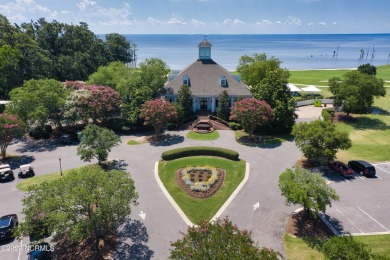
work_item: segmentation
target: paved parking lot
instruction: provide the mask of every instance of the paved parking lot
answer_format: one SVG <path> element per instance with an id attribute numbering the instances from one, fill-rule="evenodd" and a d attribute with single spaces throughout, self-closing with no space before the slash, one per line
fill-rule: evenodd
<path id="1" fill-rule="evenodd" d="M 327 209 L 325 217 L 336 231 L 340 234 L 349 233 L 356 235 L 381 234 L 390 234 L 390 162 L 386 163 L 378 163 L 372 164 L 376 167 L 377 177 L 373 178 L 368 178 L 361 176 L 356 176 L 352 179 L 346 179 L 334 173 L 324 172 L 325 177 L 330 181 L 331 186 L 335 188 L 340 197 L 340 201 L 334 202 L 331 208 Z"/>

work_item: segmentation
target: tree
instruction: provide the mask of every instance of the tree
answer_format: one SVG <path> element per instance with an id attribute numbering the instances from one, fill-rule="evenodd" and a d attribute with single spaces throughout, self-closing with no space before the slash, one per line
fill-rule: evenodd
<path id="1" fill-rule="evenodd" d="M 249 134 L 249 138 L 252 138 L 253 133 L 256 127 L 264 125 L 268 123 L 272 118 L 272 109 L 265 101 L 261 101 L 254 98 L 245 98 L 240 101 L 235 102 L 233 108 L 231 109 L 231 113 L 230 120 L 235 120 L 240 122 L 245 132 Z"/>
<path id="2" fill-rule="evenodd" d="M 77 148 L 77 154 L 80 156 L 81 160 L 89 162 L 95 157 L 100 165 L 102 161 L 107 160 L 108 154 L 114 146 L 117 146 L 121 141 L 120 137 L 116 135 L 113 131 L 94 125 L 88 125 L 81 133 L 82 137 L 82 141 L 80 143 Z"/>
<path id="3" fill-rule="evenodd" d="M 290 133 L 297 117 L 295 112 L 296 106 L 296 102 L 292 96 L 290 89 L 287 87 L 289 72 L 286 70 L 280 68 L 270 71 L 268 71 L 264 78 L 256 85 L 251 88 L 251 91 L 254 97 L 260 100 L 263 100 L 271 106 L 272 110 L 273 119 L 268 126 L 268 132 L 284 134 Z"/>
<path id="4" fill-rule="evenodd" d="M 187 118 L 193 115 L 193 105 L 192 94 L 189 86 L 187 85 L 183 85 L 178 92 L 177 102 L 181 107 L 183 110 L 183 117 L 186 118 Z"/>
<path id="5" fill-rule="evenodd" d="M 116 234 L 118 226 L 124 223 L 126 219 L 130 214 L 132 205 L 137 205 L 138 194 L 135 189 L 134 182 L 127 172 L 117 170 L 105 171 L 95 165 L 72 170 L 67 175 L 49 182 L 44 182 L 39 185 L 32 185 L 23 200 L 23 213 L 25 216 L 25 221 L 19 225 L 18 230 L 19 237 L 30 235 L 33 229 L 38 216 L 42 216 L 41 219 L 47 228 L 49 233 L 54 235 L 55 239 L 60 239 L 68 236 L 73 242 L 80 242 L 84 240 L 87 244 L 92 242 L 99 253 L 99 241 L 104 239 L 112 234 Z"/>
<path id="6" fill-rule="evenodd" d="M 244 83 L 252 87 L 260 83 L 266 76 L 268 72 L 273 71 L 280 69 L 280 64 L 282 63 L 278 58 L 272 57 L 268 59 L 265 53 L 260 54 L 255 54 L 251 56 L 245 55 L 241 57 L 239 61 L 239 65 L 237 66 L 237 70 L 241 77 Z"/>
<path id="7" fill-rule="evenodd" d="M 218 98 L 217 117 L 218 117 L 228 122 L 230 113 L 229 100 L 229 96 L 226 90 L 224 90 L 219 94 Z"/>
<path id="8" fill-rule="evenodd" d="M 351 235 L 332 237 L 322 246 L 322 251 L 326 259 L 352 259 L 367 260 L 371 259 L 370 256 L 370 249 L 364 244 L 355 240 Z"/>
<path id="9" fill-rule="evenodd" d="M 111 33 L 106 35 L 106 40 L 105 44 L 106 44 L 109 50 L 111 55 L 111 59 L 114 61 L 119 61 L 124 63 L 128 63 L 132 62 L 133 55 L 133 51 L 134 51 L 131 47 L 131 43 L 127 41 L 126 37 L 117 33 Z"/>
<path id="10" fill-rule="evenodd" d="M 279 259 L 280 255 L 281 254 L 270 249 L 257 247 L 251 237 L 251 233 L 247 231 L 242 231 L 227 218 L 223 219 L 225 220 L 218 219 L 212 222 L 206 221 L 201 222 L 199 226 L 189 227 L 187 234 L 182 233 L 183 238 L 171 243 L 170 258 L 173 259 L 275 259 Z"/>
<path id="11" fill-rule="evenodd" d="M 21 52 L 17 49 L 15 49 L 8 45 L 0 46 L 0 98 L 7 98 L 10 90 L 18 84 L 22 83 L 18 74 L 22 57 Z"/>
<path id="12" fill-rule="evenodd" d="M 10 143 L 15 139 L 22 136 L 23 133 L 22 128 L 23 130 L 22 125 L 20 121 L 17 117 L 17 116 L 6 114 L 2 113 L 4 114 L 0 114 L 0 147 L 1 157 L 4 159 L 6 156 L 6 150 Z"/>
<path id="13" fill-rule="evenodd" d="M 370 112 L 375 97 L 386 96 L 386 91 L 383 79 L 379 79 L 372 75 L 367 74 L 360 71 L 350 71 L 343 75 L 342 79 L 335 77 L 329 80 L 330 90 L 334 96 L 334 106 L 342 106 L 344 111 L 348 114 L 351 113 L 360 113 L 362 114 Z"/>
<path id="14" fill-rule="evenodd" d="M 62 110 L 68 93 L 67 92 L 63 84 L 53 79 L 48 80 L 30 80 L 24 83 L 22 87 L 15 88 L 10 93 L 11 102 L 6 108 L 7 113 L 14 114 L 18 116 L 28 129 L 41 128 L 43 129 L 44 125 L 50 121 L 59 126 L 62 118 Z"/>
<path id="15" fill-rule="evenodd" d="M 174 105 L 170 103 L 163 100 L 157 99 L 159 100 L 151 100 L 144 103 L 141 107 L 140 114 L 140 118 L 144 119 L 144 124 L 149 125 L 154 127 L 155 133 L 157 138 L 159 137 L 164 126 L 165 126 L 171 121 L 177 119 L 177 112 Z"/>
<path id="16" fill-rule="evenodd" d="M 146 86 L 150 87 L 153 91 L 155 97 L 159 96 L 165 89 L 164 84 L 167 80 L 167 76 L 169 69 L 165 62 L 158 58 L 148 58 L 139 64 L 140 68 L 140 83 L 142 86 Z"/>
<path id="17" fill-rule="evenodd" d="M 365 64 L 359 65 L 357 70 L 361 72 L 366 74 L 375 76 L 377 71 L 377 68 L 373 65 L 372 65 L 369 63 Z"/>
<path id="18" fill-rule="evenodd" d="M 334 189 L 327 184 L 325 179 L 318 174 L 313 173 L 305 169 L 299 168 L 294 168 L 292 169 L 288 169 L 279 176 L 279 182 L 278 184 L 282 194 L 285 198 L 286 205 L 299 204 L 304 207 L 304 212 L 311 214 L 315 217 L 318 212 L 325 212 L 327 205 L 331 206 L 331 200 L 339 200 L 339 197 Z"/>
<path id="19" fill-rule="evenodd" d="M 351 147 L 351 141 L 348 136 L 348 133 L 338 131 L 332 123 L 324 120 L 324 121 L 317 120 L 309 123 L 303 122 L 294 125 L 292 133 L 296 144 L 301 150 L 306 158 L 311 161 L 327 162 L 334 159 L 336 154 L 339 149 L 345 150 Z"/>

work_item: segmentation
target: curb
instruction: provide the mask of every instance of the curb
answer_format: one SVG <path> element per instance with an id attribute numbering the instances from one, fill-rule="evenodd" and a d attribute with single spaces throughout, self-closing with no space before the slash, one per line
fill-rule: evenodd
<path id="1" fill-rule="evenodd" d="M 236 196 L 248 180 L 249 178 L 249 169 L 250 165 L 247 161 L 246 164 L 246 166 L 244 179 L 241 182 L 229 197 L 218 211 L 210 221 L 214 221 L 221 216 L 225 209 L 226 209 Z"/>
<path id="2" fill-rule="evenodd" d="M 189 220 L 185 214 L 174 200 L 165 187 L 161 181 L 158 174 L 158 167 L 159 161 L 155 162 L 154 173 L 155 178 L 162 191 L 166 197 L 183 220 L 188 226 L 196 226 Z"/>
<path id="3" fill-rule="evenodd" d="M 158 174 L 158 167 L 159 161 L 155 162 L 154 173 L 155 178 L 162 191 L 166 197 L 180 216 L 187 225 L 192 227 L 197 225 L 193 224 L 188 218 L 171 196 L 161 181 Z M 214 221 L 222 215 L 222 214 L 239 192 L 248 180 L 249 179 L 249 175 L 250 169 L 249 171 L 250 164 L 246 161 L 246 166 L 244 179 L 241 182 L 229 197 L 218 211 L 210 221 Z"/>

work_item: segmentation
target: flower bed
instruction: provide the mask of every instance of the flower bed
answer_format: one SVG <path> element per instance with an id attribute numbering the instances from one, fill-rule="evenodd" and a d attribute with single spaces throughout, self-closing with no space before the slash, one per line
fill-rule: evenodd
<path id="1" fill-rule="evenodd" d="M 178 169 L 176 173 L 176 180 L 181 188 L 187 192 L 191 196 L 197 198 L 207 198 L 211 196 L 217 192 L 220 188 L 223 182 L 225 175 L 225 171 L 222 169 L 209 166 L 189 166 L 187 167 Z"/>

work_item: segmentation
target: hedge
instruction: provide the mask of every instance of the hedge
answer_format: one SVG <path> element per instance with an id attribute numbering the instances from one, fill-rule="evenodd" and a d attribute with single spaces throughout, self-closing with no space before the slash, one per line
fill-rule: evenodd
<path id="1" fill-rule="evenodd" d="M 221 157 L 232 160 L 238 161 L 239 159 L 239 153 L 235 151 L 227 149 L 215 147 L 199 146 L 195 146 L 197 147 L 187 147 L 175 149 L 163 152 L 162 155 L 162 159 L 165 160 L 172 160 L 184 157 L 197 156 L 216 156 Z"/>
<path id="2" fill-rule="evenodd" d="M 333 122 L 333 118 L 335 113 L 335 109 L 333 108 L 327 108 L 322 110 L 321 114 L 324 120 L 327 121 Z"/>

